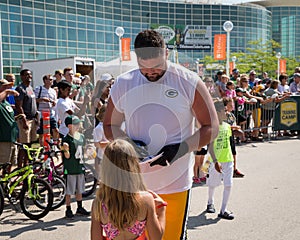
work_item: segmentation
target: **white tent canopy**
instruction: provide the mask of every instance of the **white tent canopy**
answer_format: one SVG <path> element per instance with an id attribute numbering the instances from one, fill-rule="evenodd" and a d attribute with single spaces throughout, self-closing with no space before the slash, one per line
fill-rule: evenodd
<path id="1" fill-rule="evenodd" d="M 129 61 L 122 61 L 121 66 L 120 68 L 120 63 L 119 58 L 117 58 L 111 61 L 107 62 L 96 62 L 96 70 L 95 74 L 96 80 L 99 80 L 101 75 L 104 73 L 109 73 L 116 77 L 121 73 L 122 73 L 126 72 L 130 70 L 138 67 L 136 56 L 135 52 L 133 51 L 130 52 L 131 60 Z"/>

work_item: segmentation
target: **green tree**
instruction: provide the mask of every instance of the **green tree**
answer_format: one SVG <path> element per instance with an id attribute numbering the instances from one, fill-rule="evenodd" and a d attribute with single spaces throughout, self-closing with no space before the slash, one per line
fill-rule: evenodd
<path id="1" fill-rule="evenodd" d="M 257 75 L 262 75 L 263 72 L 267 72 L 271 78 L 277 78 L 277 74 L 278 60 L 276 57 L 276 53 L 281 51 L 281 45 L 277 42 L 273 40 L 270 40 L 266 42 L 262 42 L 260 39 L 255 41 L 248 41 L 248 46 L 244 52 L 231 52 L 231 58 L 235 55 L 237 59 L 235 63 L 235 67 L 239 69 L 240 73 L 249 73 L 253 68 L 257 73 Z M 286 74 L 291 75 L 294 71 L 295 67 L 299 66 L 299 64 L 295 58 L 289 58 L 285 56 L 280 57 L 286 60 Z M 226 61 L 220 61 L 216 60 L 211 56 L 204 56 L 204 62 L 206 66 L 210 66 L 214 65 L 217 69 L 220 66 L 226 66 Z"/>
<path id="2" fill-rule="evenodd" d="M 258 75 L 262 75 L 263 72 L 267 72 L 271 78 L 277 78 L 278 59 L 275 54 L 281 50 L 281 45 L 277 42 L 273 40 L 270 40 L 264 43 L 260 40 L 255 41 L 249 41 L 248 43 L 249 47 L 247 47 L 245 52 L 232 53 L 231 55 L 237 57 L 236 67 L 239 68 L 241 73 L 247 73 L 253 69 L 257 72 Z M 286 72 L 288 75 L 293 73 L 295 68 L 298 64 L 295 58 L 290 58 L 283 56 L 280 58 L 286 60 Z"/>

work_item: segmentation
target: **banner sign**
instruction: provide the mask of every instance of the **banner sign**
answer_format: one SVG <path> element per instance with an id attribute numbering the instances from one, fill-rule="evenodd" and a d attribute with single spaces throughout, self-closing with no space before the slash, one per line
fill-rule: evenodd
<path id="1" fill-rule="evenodd" d="M 230 73 L 231 75 L 234 68 L 234 62 L 229 62 L 230 71 L 229 71 Z"/>
<path id="2" fill-rule="evenodd" d="M 286 60 L 284 59 L 280 59 L 280 74 L 285 73 L 286 73 Z"/>
<path id="3" fill-rule="evenodd" d="M 130 43 L 131 39 L 129 38 L 122 38 L 121 41 L 122 57 L 122 61 L 129 61 L 131 60 L 130 51 Z"/>
<path id="4" fill-rule="evenodd" d="M 282 102 L 280 106 L 280 124 L 282 124 L 289 127 L 292 125 L 297 123 L 298 121 L 297 115 L 298 117 L 297 108 L 297 102 L 288 101 L 286 102 Z"/>
<path id="5" fill-rule="evenodd" d="M 182 26 L 184 25 L 166 25 L 152 24 L 150 27 L 160 33 L 163 37 L 168 48 L 171 49 L 175 48 L 180 49 L 189 49 L 193 50 L 197 49 L 202 50 L 210 50 L 212 43 L 212 26 L 190 25 Z"/>
<path id="6" fill-rule="evenodd" d="M 226 34 L 218 34 L 214 35 L 214 59 L 217 60 L 226 60 Z"/>

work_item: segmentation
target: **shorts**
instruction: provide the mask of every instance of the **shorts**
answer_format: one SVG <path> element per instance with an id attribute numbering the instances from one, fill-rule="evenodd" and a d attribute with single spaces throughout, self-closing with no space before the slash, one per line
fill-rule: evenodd
<path id="1" fill-rule="evenodd" d="M 26 119 L 27 124 L 29 127 L 30 128 L 25 130 L 23 127 L 22 120 L 20 119 L 16 121 L 19 129 L 19 142 L 22 143 L 31 143 L 36 141 L 37 139 L 37 132 L 36 134 L 37 127 L 36 122 L 34 119 L 30 120 Z"/>
<path id="2" fill-rule="evenodd" d="M 223 180 L 224 187 L 225 186 L 232 186 L 233 182 L 233 162 L 227 162 L 223 163 L 220 163 L 222 167 L 222 173 L 217 172 L 215 168 L 215 164 L 210 164 L 209 171 L 209 175 L 207 178 L 207 182 L 208 187 L 216 187 L 221 185 Z"/>
<path id="3" fill-rule="evenodd" d="M 10 142 L 0 142 L 0 163 L 5 163 L 9 162 L 14 165 L 16 165 L 17 161 L 17 146 L 14 144 Z"/>
<path id="4" fill-rule="evenodd" d="M 66 195 L 70 195 L 81 194 L 85 191 L 85 181 L 84 174 L 78 174 L 74 175 L 67 175 L 65 176 L 66 182 Z"/>
<path id="5" fill-rule="evenodd" d="M 52 130 L 58 128 L 58 125 L 56 120 L 52 115 L 50 118 L 50 130 L 52 134 Z M 43 118 L 41 118 L 40 121 L 40 126 L 38 130 L 37 131 L 38 134 L 43 134 Z"/>
<path id="6" fill-rule="evenodd" d="M 206 155 L 208 151 L 208 150 L 207 146 L 204 147 L 200 149 L 202 150 L 198 151 L 199 150 L 195 151 L 194 150 L 194 155 Z"/>
<path id="7" fill-rule="evenodd" d="M 100 177 L 100 168 L 101 164 L 100 166 L 102 159 L 97 156 L 96 157 L 94 160 L 94 168 L 97 175 L 96 177 L 99 181 Z"/>
<path id="8" fill-rule="evenodd" d="M 237 119 L 237 124 L 239 125 L 247 120 L 247 117 L 241 114 L 238 114 Z"/>

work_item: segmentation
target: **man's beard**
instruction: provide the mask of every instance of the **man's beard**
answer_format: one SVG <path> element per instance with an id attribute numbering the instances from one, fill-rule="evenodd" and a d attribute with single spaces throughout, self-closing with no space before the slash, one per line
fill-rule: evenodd
<path id="1" fill-rule="evenodd" d="M 164 74 L 166 71 L 164 71 L 160 74 L 156 74 L 152 75 L 154 74 L 150 75 L 146 74 L 145 76 L 149 81 L 154 82 L 158 81 Z"/>

